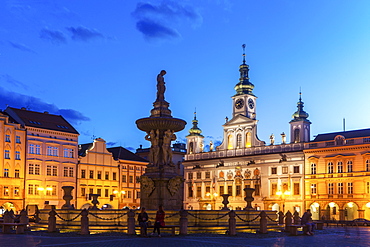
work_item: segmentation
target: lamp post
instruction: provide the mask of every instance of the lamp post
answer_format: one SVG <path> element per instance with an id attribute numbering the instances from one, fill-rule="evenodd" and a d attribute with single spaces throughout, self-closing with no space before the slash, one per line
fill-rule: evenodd
<path id="1" fill-rule="evenodd" d="M 281 191 L 277 191 L 276 194 L 277 195 L 280 197 L 280 205 L 282 201 L 282 211 L 284 214 L 285 210 L 285 197 L 290 195 L 292 193 L 288 190 L 287 190 L 283 192 Z"/>
<path id="2" fill-rule="evenodd" d="M 211 194 L 210 192 L 206 193 L 206 195 L 208 198 L 209 196 L 212 202 L 212 209 L 215 210 L 216 210 L 216 200 L 218 196 L 218 194 L 216 193 Z"/>

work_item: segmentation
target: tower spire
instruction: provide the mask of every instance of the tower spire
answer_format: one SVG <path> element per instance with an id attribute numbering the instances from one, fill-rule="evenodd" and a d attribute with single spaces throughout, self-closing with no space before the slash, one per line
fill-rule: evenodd
<path id="1" fill-rule="evenodd" d="M 243 63 L 239 66 L 239 70 L 240 74 L 239 82 L 234 88 L 236 91 L 236 95 L 240 95 L 245 94 L 253 95 L 253 92 L 254 86 L 249 80 L 249 67 L 246 63 L 246 56 L 245 51 L 246 45 L 244 44 L 242 45 L 243 53 Z"/>
<path id="2" fill-rule="evenodd" d="M 299 96 L 299 101 L 297 103 L 297 111 L 291 116 L 293 117 L 292 121 L 298 121 L 307 120 L 307 119 L 309 116 L 309 114 L 303 110 L 304 104 L 304 103 L 301 96 L 302 94 L 300 89 Z"/>
<path id="3" fill-rule="evenodd" d="M 192 120 L 193 126 L 189 131 L 189 135 L 187 136 L 203 136 L 201 135 L 202 131 L 198 126 L 198 120 L 196 118 L 196 111 L 195 109 L 194 116 L 194 120 Z"/>

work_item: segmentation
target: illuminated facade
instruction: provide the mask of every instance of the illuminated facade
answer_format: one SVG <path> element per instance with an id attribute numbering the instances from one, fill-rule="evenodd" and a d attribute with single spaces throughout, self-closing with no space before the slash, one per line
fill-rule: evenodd
<path id="1" fill-rule="evenodd" d="M 0 148 L 0 153 L 4 154 L 0 160 L 0 205 L 2 210 L 8 210 L 13 209 L 13 211 L 19 211 L 24 208 L 24 198 L 25 194 L 24 185 L 24 172 L 26 152 L 25 148 L 26 138 L 25 140 L 26 133 L 25 129 L 20 124 L 14 123 L 13 119 L 8 116 L 5 112 L 0 113 L 0 131 L 1 135 Z"/>
<path id="2" fill-rule="evenodd" d="M 366 218 L 370 220 L 370 129 L 357 130 L 324 134 L 317 135 L 313 141 L 305 145 L 305 153 L 306 159 L 305 164 L 305 190 L 306 194 L 305 199 L 306 208 L 310 208 L 313 213 L 313 218 L 318 219 L 324 217 L 325 219 L 348 220 L 352 220 L 356 218 Z"/>
<path id="3" fill-rule="evenodd" d="M 8 107 L 5 111 L 9 116 L 26 129 L 26 141 L 22 143 L 26 153 L 24 176 L 24 205 L 36 205 L 40 208 L 44 208 L 50 205 L 55 205 L 58 209 L 66 202 L 62 199 L 63 193 L 62 186 L 75 186 L 76 180 L 77 150 L 79 134 L 62 116 L 54 115 L 47 112 L 42 113 L 27 110 L 23 108 L 19 109 Z M 75 204 L 75 198 L 70 203 Z"/>
<path id="4" fill-rule="evenodd" d="M 310 124 L 307 113 L 303 111 L 303 102 L 299 99 L 297 112 L 293 113 L 293 119 L 290 123 L 292 136 L 296 137 L 287 145 L 284 134 L 282 134 L 282 143 L 277 145 L 273 135 L 270 138 L 270 143 L 266 145 L 264 141 L 259 140 L 257 136 L 257 121 L 256 116 L 257 98 L 253 93 L 254 86 L 249 80 L 249 67 L 245 62 L 245 54 L 243 54 L 243 62 L 239 69 L 240 75 L 239 83 L 235 86 L 236 93 L 232 98 L 233 109 L 232 118 L 223 125 L 223 143 L 214 150 L 211 142 L 209 151 L 205 152 L 204 148 L 202 132 L 198 127 L 198 120 L 194 116 L 193 125 L 187 137 L 187 152 L 184 163 L 185 187 L 185 193 L 184 208 L 193 209 L 218 209 L 222 207 L 223 194 L 229 194 L 229 207 L 233 209 L 242 209 L 246 206 L 244 188 L 255 188 L 253 206 L 259 209 L 271 209 L 287 211 L 299 210 L 303 209 L 304 187 L 303 179 L 304 165 L 304 142 L 309 140 L 310 130 Z"/>

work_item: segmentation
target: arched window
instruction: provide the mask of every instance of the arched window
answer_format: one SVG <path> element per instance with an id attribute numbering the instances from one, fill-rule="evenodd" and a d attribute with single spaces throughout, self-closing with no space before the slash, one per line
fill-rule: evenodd
<path id="1" fill-rule="evenodd" d="M 246 147 L 251 147 L 252 146 L 251 143 L 252 142 L 251 139 L 251 132 L 247 132 L 246 135 L 246 144 L 245 142 Z"/>
<path id="2" fill-rule="evenodd" d="M 228 149 L 233 149 L 233 137 L 231 133 L 230 136 L 229 134 L 227 140 L 228 138 Z"/>
<path id="3" fill-rule="evenodd" d="M 241 134 L 237 134 L 237 148 L 241 148 L 242 147 L 241 143 L 242 145 L 242 135 Z"/>
<path id="4" fill-rule="evenodd" d="M 339 173 L 343 173 L 343 162 L 338 162 L 337 165 L 337 172 Z"/>
<path id="5" fill-rule="evenodd" d="M 294 143 L 299 143 L 300 141 L 300 129 L 298 128 L 297 127 L 294 131 Z"/>
<path id="6" fill-rule="evenodd" d="M 334 171 L 334 166 L 332 162 L 329 162 L 328 165 L 328 173 L 333 173 Z"/>
<path id="7" fill-rule="evenodd" d="M 353 172 L 353 165 L 352 161 L 348 161 L 347 164 L 347 172 Z"/>
<path id="8" fill-rule="evenodd" d="M 311 174 L 316 174 L 316 164 L 315 163 L 311 163 Z"/>

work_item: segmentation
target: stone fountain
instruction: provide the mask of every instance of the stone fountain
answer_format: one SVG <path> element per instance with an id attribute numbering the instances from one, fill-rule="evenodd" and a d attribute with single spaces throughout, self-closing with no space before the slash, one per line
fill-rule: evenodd
<path id="1" fill-rule="evenodd" d="M 168 102 L 164 100 L 165 87 L 164 76 L 167 72 L 163 70 L 157 75 L 157 96 L 156 100 L 153 104 L 154 107 L 151 111 L 150 117 L 138 119 L 136 122 L 138 129 L 146 132 L 145 140 L 150 141 L 151 145 L 149 155 L 149 164 L 145 172 L 140 179 L 141 191 L 140 206 L 150 210 L 157 210 L 160 204 L 164 207 L 164 210 L 180 210 L 183 205 L 183 177 L 178 174 L 172 161 L 172 153 L 171 142 L 177 139 L 174 133 L 183 130 L 186 124 L 184 120 L 172 117 Z"/>

